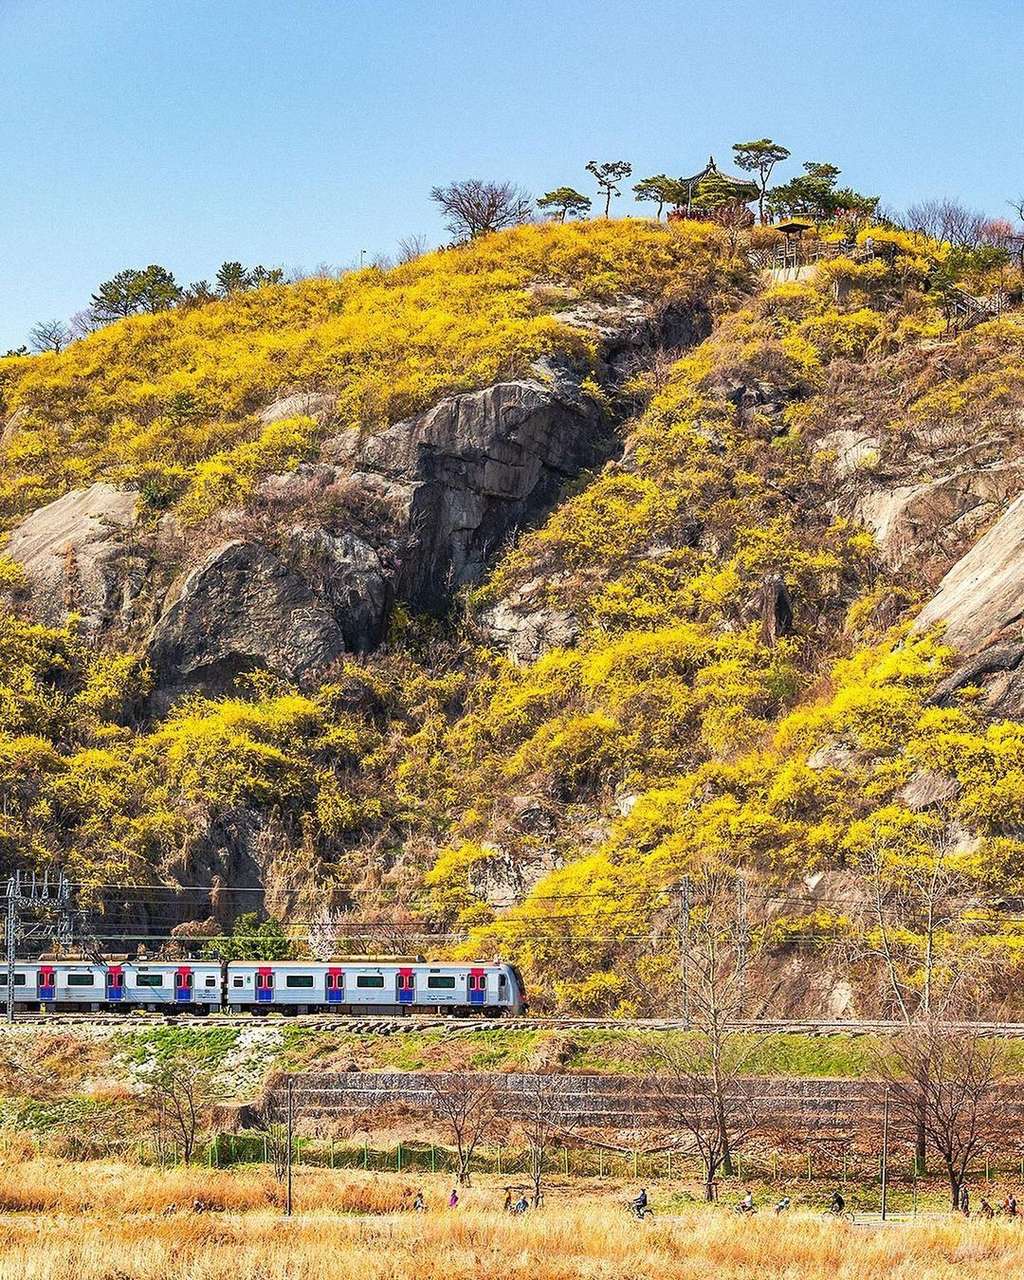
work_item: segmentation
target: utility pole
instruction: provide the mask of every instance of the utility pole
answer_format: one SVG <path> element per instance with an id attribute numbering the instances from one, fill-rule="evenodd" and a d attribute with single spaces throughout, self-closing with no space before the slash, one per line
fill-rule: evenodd
<path id="1" fill-rule="evenodd" d="M 689 963 L 691 892 L 690 876 L 684 876 L 678 888 L 679 898 L 678 940 L 680 958 L 681 1002 L 681 1009 L 684 1028 L 688 1031 L 691 1026 L 689 986 L 690 982 Z"/>
<path id="2" fill-rule="evenodd" d="M 286 1216 L 292 1216 L 292 1164 L 293 1142 L 294 1113 L 293 1098 L 293 1076 L 289 1074 L 287 1082 L 286 1150 Z"/>

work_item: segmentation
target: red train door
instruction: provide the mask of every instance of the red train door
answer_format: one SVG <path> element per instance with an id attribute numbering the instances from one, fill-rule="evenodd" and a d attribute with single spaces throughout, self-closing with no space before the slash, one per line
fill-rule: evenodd
<path id="1" fill-rule="evenodd" d="M 257 969 L 256 980 L 256 1001 L 262 1003 L 271 1002 L 273 998 L 273 971 L 271 967 L 261 967 Z"/>
<path id="2" fill-rule="evenodd" d="M 123 1000 L 124 994 L 124 969 L 120 964 L 113 964 L 108 966 L 106 973 L 106 999 L 111 1002 L 119 1002 Z"/>
<path id="3" fill-rule="evenodd" d="M 415 995 L 415 977 L 412 968 L 400 968 L 397 974 L 396 981 L 397 999 L 399 1004 L 413 1004 Z"/>
<path id="4" fill-rule="evenodd" d="M 486 972 L 480 968 L 472 968 L 468 978 L 469 1001 L 470 1005 L 481 1005 L 485 1003 L 486 997 Z"/>
<path id="5" fill-rule="evenodd" d="M 328 969 L 326 977 L 326 993 L 327 1003 L 332 1004 L 344 1003 L 344 974 L 342 969 L 333 967 Z"/>
<path id="6" fill-rule="evenodd" d="M 43 1002 L 55 1000 L 56 974 L 53 966 L 44 964 L 39 966 L 37 974 L 37 991 L 38 999 Z"/>
<path id="7" fill-rule="evenodd" d="M 192 1000 L 194 977 L 192 967 L 185 965 L 181 965 L 175 970 L 174 989 L 174 997 L 176 1002 L 189 1004 Z"/>

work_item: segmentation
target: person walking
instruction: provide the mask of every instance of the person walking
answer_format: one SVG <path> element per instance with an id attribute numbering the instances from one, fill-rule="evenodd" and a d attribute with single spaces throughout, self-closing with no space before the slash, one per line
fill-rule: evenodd
<path id="1" fill-rule="evenodd" d="M 448 1200 L 448 1207 L 451 1209 L 455 1209 L 458 1205 L 459 1201 L 459 1197 L 457 1188 L 453 1187 Z"/>
<path id="2" fill-rule="evenodd" d="M 959 1205 L 961 1213 L 966 1217 L 970 1217 L 970 1196 L 968 1188 L 965 1183 L 960 1192 Z"/>

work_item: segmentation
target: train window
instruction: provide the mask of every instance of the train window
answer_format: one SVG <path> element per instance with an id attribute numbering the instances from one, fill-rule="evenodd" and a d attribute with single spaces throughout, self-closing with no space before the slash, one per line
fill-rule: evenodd
<path id="1" fill-rule="evenodd" d="M 286 987 L 291 988 L 312 988 L 314 985 L 314 976 L 303 974 L 290 974 L 286 976 Z"/>
<path id="2" fill-rule="evenodd" d="M 208 988 L 214 988 L 217 984 L 217 980 L 215 976 L 211 975 L 205 978 L 205 986 Z"/>
<path id="3" fill-rule="evenodd" d="M 429 975 L 427 982 L 428 989 L 454 989 L 456 985 L 456 980 L 454 976 L 438 975 Z"/>
<path id="4" fill-rule="evenodd" d="M 136 978 L 136 987 L 143 987 L 156 988 L 163 986 L 163 975 L 159 973 L 145 973 L 139 972 Z"/>
<path id="5" fill-rule="evenodd" d="M 505 974 L 499 974 L 499 989 L 504 990 L 507 985 L 507 978 Z"/>
<path id="6" fill-rule="evenodd" d="M 69 973 L 67 976 L 67 985 L 83 987 L 95 985 L 94 980 L 94 975 L 90 973 Z"/>
<path id="7" fill-rule="evenodd" d="M 26 984 L 26 975 L 22 973 L 15 973 L 14 986 L 22 986 Z M 8 976 L 5 970 L 0 976 L 0 985 L 7 986 Z"/>
<path id="8" fill-rule="evenodd" d="M 356 981 L 357 988 L 384 988 L 384 977 L 381 975 L 358 975 Z"/>
<path id="9" fill-rule="evenodd" d="M 234 988 L 240 988 L 244 986 L 244 978 L 241 976 L 234 976 L 233 979 L 232 984 Z"/>

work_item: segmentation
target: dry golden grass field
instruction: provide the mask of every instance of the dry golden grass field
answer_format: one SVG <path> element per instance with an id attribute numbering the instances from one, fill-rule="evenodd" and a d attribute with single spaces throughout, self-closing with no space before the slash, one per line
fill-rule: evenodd
<path id="1" fill-rule="evenodd" d="M 264 1170 L 233 1172 L 181 1169 L 164 1172 L 113 1164 L 28 1161 L 0 1170 L 0 1280 L 357 1280 L 654 1280 L 859 1280 L 880 1275 L 889 1280 L 964 1280 L 1019 1274 L 1024 1262 L 1024 1231 L 1009 1224 L 941 1220 L 880 1227 L 833 1222 L 811 1214 L 741 1220 L 726 1209 L 687 1208 L 654 1222 L 636 1223 L 621 1209 L 618 1191 L 595 1197 L 551 1198 L 544 1210 L 513 1220 L 500 1212 L 499 1187 L 470 1188 L 456 1211 L 445 1208 L 447 1186 L 438 1178 L 426 1184 L 427 1214 L 413 1214 L 408 1207 L 416 1182 L 391 1175 L 333 1175 L 323 1170 L 302 1170 L 296 1181 L 296 1214 L 289 1221 L 281 1215 L 280 1188 Z"/>

